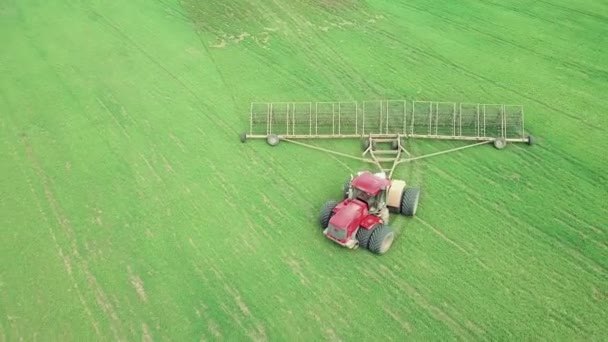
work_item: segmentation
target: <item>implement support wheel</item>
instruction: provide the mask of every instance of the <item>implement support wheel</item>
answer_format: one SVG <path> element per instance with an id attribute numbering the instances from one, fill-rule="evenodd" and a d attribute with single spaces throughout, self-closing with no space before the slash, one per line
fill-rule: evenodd
<path id="1" fill-rule="evenodd" d="M 531 135 L 530 134 L 527 138 L 527 143 L 528 145 L 532 145 L 535 144 L 535 140 L 533 136 Z"/>
<path id="2" fill-rule="evenodd" d="M 277 134 L 271 134 L 267 136 L 267 143 L 272 146 L 275 146 L 279 144 L 280 140 Z"/>
<path id="3" fill-rule="evenodd" d="M 495 148 L 499 149 L 500 150 L 505 148 L 507 143 L 505 139 L 503 138 L 497 138 L 493 143 Z"/>

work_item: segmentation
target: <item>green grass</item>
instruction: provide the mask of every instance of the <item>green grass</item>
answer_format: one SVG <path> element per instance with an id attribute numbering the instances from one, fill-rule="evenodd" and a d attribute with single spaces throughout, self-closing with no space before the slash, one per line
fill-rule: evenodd
<path id="1" fill-rule="evenodd" d="M 463 1 L 455 2 L 368 0 L 244 1 L 7 1 L 0 4 L 0 259 L 0 340 L 294 340 L 464 339 L 513 340 L 601 340 L 608 322 L 608 218 L 608 137 L 608 62 L 608 5 L 599 1 Z M 273 148 L 260 141 L 240 144 L 237 134 L 247 128 L 247 112 L 250 101 L 291 101 L 392 98 L 524 104 L 527 127 L 539 140 L 535 147 L 512 144 L 502 151 L 481 147 L 405 165 L 396 175 L 424 189 L 417 218 L 393 221 L 399 235 L 390 252 L 380 258 L 364 251 L 348 251 L 323 238 L 317 225 L 317 212 L 325 200 L 338 196 L 345 176 L 366 166 L 285 143 Z M 448 142 L 412 142 L 413 152 L 439 151 L 456 145 Z M 345 141 L 325 145 L 356 153 L 359 144 Z"/>

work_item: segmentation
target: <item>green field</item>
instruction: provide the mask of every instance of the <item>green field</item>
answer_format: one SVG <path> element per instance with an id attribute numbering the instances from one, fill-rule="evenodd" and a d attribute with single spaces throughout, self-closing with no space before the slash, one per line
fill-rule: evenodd
<path id="1" fill-rule="evenodd" d="M 195 340 L 317 341 L 322 340 L 601 340 L 607 338 L 608 305 L 608 2 L 590 0 L 502 1 L 354 0 L 251 0 L 63 1 L 3 0 L 0 11 L 0 341 Z M 538 145 L 511 144 L 501 152 L 487 145 L 401 166 L 396 176 L 423 187 L 417 218 L 395 218 L 392 224 L 399 234 L 390 252 L 383 256 L 345 249 L 324 238 L 317 223 L 318 210 L 326 200 L 339 197 L 344 178 L 368 165 L 284 143 L 272 149 L 261 140 L 240 144 L 238 134 L 247 128 L 250 101 L 305 101 L 364 100 L 381 98 L 524 104 L 527 128 L 537 139 Z M 461 146 L 457 142 L 411 142 L 410 149 L 417 154 Z M 361 151 L 357 141 L 339 141 L 321 145 L 355 154 Z"/>

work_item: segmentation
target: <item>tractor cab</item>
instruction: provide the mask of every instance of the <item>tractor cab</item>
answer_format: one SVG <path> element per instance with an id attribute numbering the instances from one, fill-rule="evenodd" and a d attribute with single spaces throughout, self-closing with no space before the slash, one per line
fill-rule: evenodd
<path id="1" fill-rule="evenodd" d="M 386 207 L 387 190 L 391 183 L 387 178 L 382 178 L 378 175 L 375 175 L 369 172 L 363 172 L 354 178 L 351 183 L 351 187 L 349 197 L 350 200 L 355 200 L 357 199 L 367 204 L 369 212 L 373 214 L 377 213 Z"/>

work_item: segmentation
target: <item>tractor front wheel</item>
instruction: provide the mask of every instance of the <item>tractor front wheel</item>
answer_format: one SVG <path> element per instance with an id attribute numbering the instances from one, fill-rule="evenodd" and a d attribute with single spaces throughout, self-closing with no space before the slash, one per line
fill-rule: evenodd
<path id="1" fill-rule="evenodd" d="M 328 227 L 329 223 L 330 220 L 333 215 L 333 211 L 335 207 L 339 204 L 335 201 L 332 200 L 325 203 L 322 208 L 321 211 L 319 219 L 321 227 L 324 229 Z"/>
<path id="2" fill-rule="evenodd" d="M 378 225 L 373 231 L 370 238 L 368 248 L 371 252 L 380 255 L 386 253 L 390 248 L 395 238 L 395 234 L 392 228 L 386 225 Z"/>
<path id="3" fill-rule="evenodd" d="M 419 200 L 420 192 L 420 188 L 413 187 L 411 188 L 406 188 L 402 195 L 401 208 L 401 213 L 406 216 L 414 216 L 416 213 Z"/>
<path id="4" fill-rule="evenodd" d="M 368 248 L 370 238 L 373 232 L 375 227 L 370 227 L 372 228 L 367 229 L 363 227 L 359 227 L 359 228 L 356 234 L 356 237 L 358 241 L 359 246 L 363 248 Z"/>

